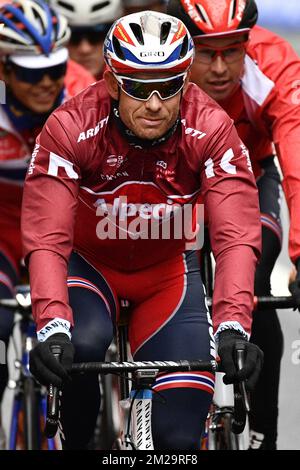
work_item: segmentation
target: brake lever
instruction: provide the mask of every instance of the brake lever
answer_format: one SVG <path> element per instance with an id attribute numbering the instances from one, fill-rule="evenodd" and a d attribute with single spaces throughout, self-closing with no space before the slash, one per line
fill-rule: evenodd
<path id="1" fill-rule="evenodd" d="M 47 399 L 47 411 L 45 427 L 45 434 L 48 439 L 53 438 L 56 434 L 58 429 L 59 409 L 59 389 L 51 383 L 48 388 Z M 51 351 L 55 358 L 59 361 L 62 353 L 62 350 L 60 346 L 51 346 Z"/>
<path id="2" fill-rule="evenodd" d="M 242 369 L 244 365 L 244 360 L 245 344 L 243 343 L 238 343 L 236 347 L 236 358 L 238 370 Z M 248 396 L 245 385 L 245 381 L 243 381 L 238 384 L 244 407 L 246 412 L 249 413 L 250 411 L 250 405 L 249 403 Z"/>
<path id="3" fill-rule="evenodd" d="M 234 412 L 232 424 L 232 431 L 236 434 L 241 434 L 245 428 L 247 415 L 250 411 L 250 407 L 244 381 L 234 384 Z M 239 371 L 243 368 L 244 364 L 245 342 L 238 342 L 236 345 L 236 364 Z"/>

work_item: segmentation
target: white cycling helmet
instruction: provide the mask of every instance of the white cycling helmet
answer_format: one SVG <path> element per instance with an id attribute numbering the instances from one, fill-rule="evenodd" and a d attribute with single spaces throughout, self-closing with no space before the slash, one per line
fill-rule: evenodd
<path id="1" fill-rule="evenodd" d="M 49 4 L 66 17 L 71 27 L 88 27 L 106 23 L 112 23 L 123 14 L 123 8 L 121 0 L 50 0 Z"/>
<path id="2" fill-rule="evenodd" d="M 68 41 L 71 33 L 66 20 L 63 16 L 58 14 L 44 2 L 40 0 L 15 0 L 0 6 L 0 21 L 3 25 L 0 31 L 0 51 L 2 55 L 16 54 L 31 55 L 39 56 L 44 55 L 48 56 L 65 45 Z"/>
<path id="3" fill-rule="evenodd" d="M 113 73 L 121 75 L 135 73 L 139 71 L 162 71 L 178 73 L 186 72 L 190 67 L 193 61 L 194 51 L 193 42 L 187 29 L 181 20 L 163 13 L 152 11 L 143 11 L 125 16 L 116 21 L 112 26 L 106 37 L 104 44 L 104 57 L 107 64 Z"/>

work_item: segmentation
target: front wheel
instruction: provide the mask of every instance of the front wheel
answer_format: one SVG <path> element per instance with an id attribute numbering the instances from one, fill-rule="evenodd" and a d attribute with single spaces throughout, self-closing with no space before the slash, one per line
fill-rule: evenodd
<path id="1" fill-rule="evenodd" d="M 24 381 L 23 398 L 24 420 L 24 430 L 25 450 L 40 450 L 40 426 L 39 403 L 39 394 L 36 389 L 36 385 L 34 379 L 31 377 L 26 377 Z"/>
<path id="2" fill-rule="evenodd" d="M 231 412 L 227 411 L 225 412 L 219 412 L 213 413 L 211 417 L 211 421 L 209 426 L 208 441 L 208 446 L 209 450 L 238 450 L 238 439 L 236 435 L 232 431 L 232 423 L 233 417 Z"/>
<path id="3" fill-rule="evenodd" d="M 119 402 L 117 377 L 116 377 L 111 374 L 101 376 L 100 380 L 101 398 L 101 408 L 99 418 L 98 435 L 96 439 L 97 447 L 103 450 L 108 450 L 112 448 L 118 435 L 120 426 L 119 419 L 118 404 Z"/>

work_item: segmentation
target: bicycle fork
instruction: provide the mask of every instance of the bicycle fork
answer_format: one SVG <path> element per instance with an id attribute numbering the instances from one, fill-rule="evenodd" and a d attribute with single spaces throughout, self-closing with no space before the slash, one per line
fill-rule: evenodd
<path id="1" fill-rule="evenodd" d="M 151 420 L 152 412 L 152 397 L 153 393 L 151 389 L 152 386 L 155 381 L 158 371 L 157 369 L 150 370 L 137 370 L 133 375 L 133 384 L 132 389 L 128 398 L 120 402 L 120 405 L 123 412 L 123 430 L 121 436 L 121 448 L 129 450 L 154 450 L 153 444 Z"/>

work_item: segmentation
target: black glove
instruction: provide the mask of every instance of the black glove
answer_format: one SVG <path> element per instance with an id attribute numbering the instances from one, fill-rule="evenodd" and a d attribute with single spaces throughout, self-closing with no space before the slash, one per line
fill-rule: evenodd
<path id="1" fill-rule="evenodd" d="M 296 307 L 295 309 L 298 309 L 300 312 L 300 259 L 299 257 L 295 264 L 296 266 L 297 272 L 295 280 L 289 284 L 289 289 L 295 301 Z"/>
<path id="2" fill-rule="evenodd" d="M 223 380 L 225 384 L 235 383 L 246 380 L 246 388 L 252 391 L 258 378 L 263 364 L 263 353 L 258 346 L 249 342 L 236 330 L 229 329 L 222 331 L 219 335 L 219 344 L 218 351 L 221 361 L 221 365 L 222 369 L 225 374 Z M 239 371 L 236 365 L 236 343 L 244 343 L 245 347 L 244 362 L 244 367 Z"/>
<path id="3" fill-rule="evenodd" d="M 63 333 L 57 333 L 52 335 L 45 341 L 38 344 L 30 353 L 30 371 L 41 384 L 46 385 L 52 384 L 60 388 L 64 381 L 70 381 L 70 377 L 68 374 L 71 370 L 74 354 L 74 347 L 67 335 Z M 61 354 L 60 361 L 57 360 L 51 351 L 51 346 L 59 346 L 62 352 Z"/>

